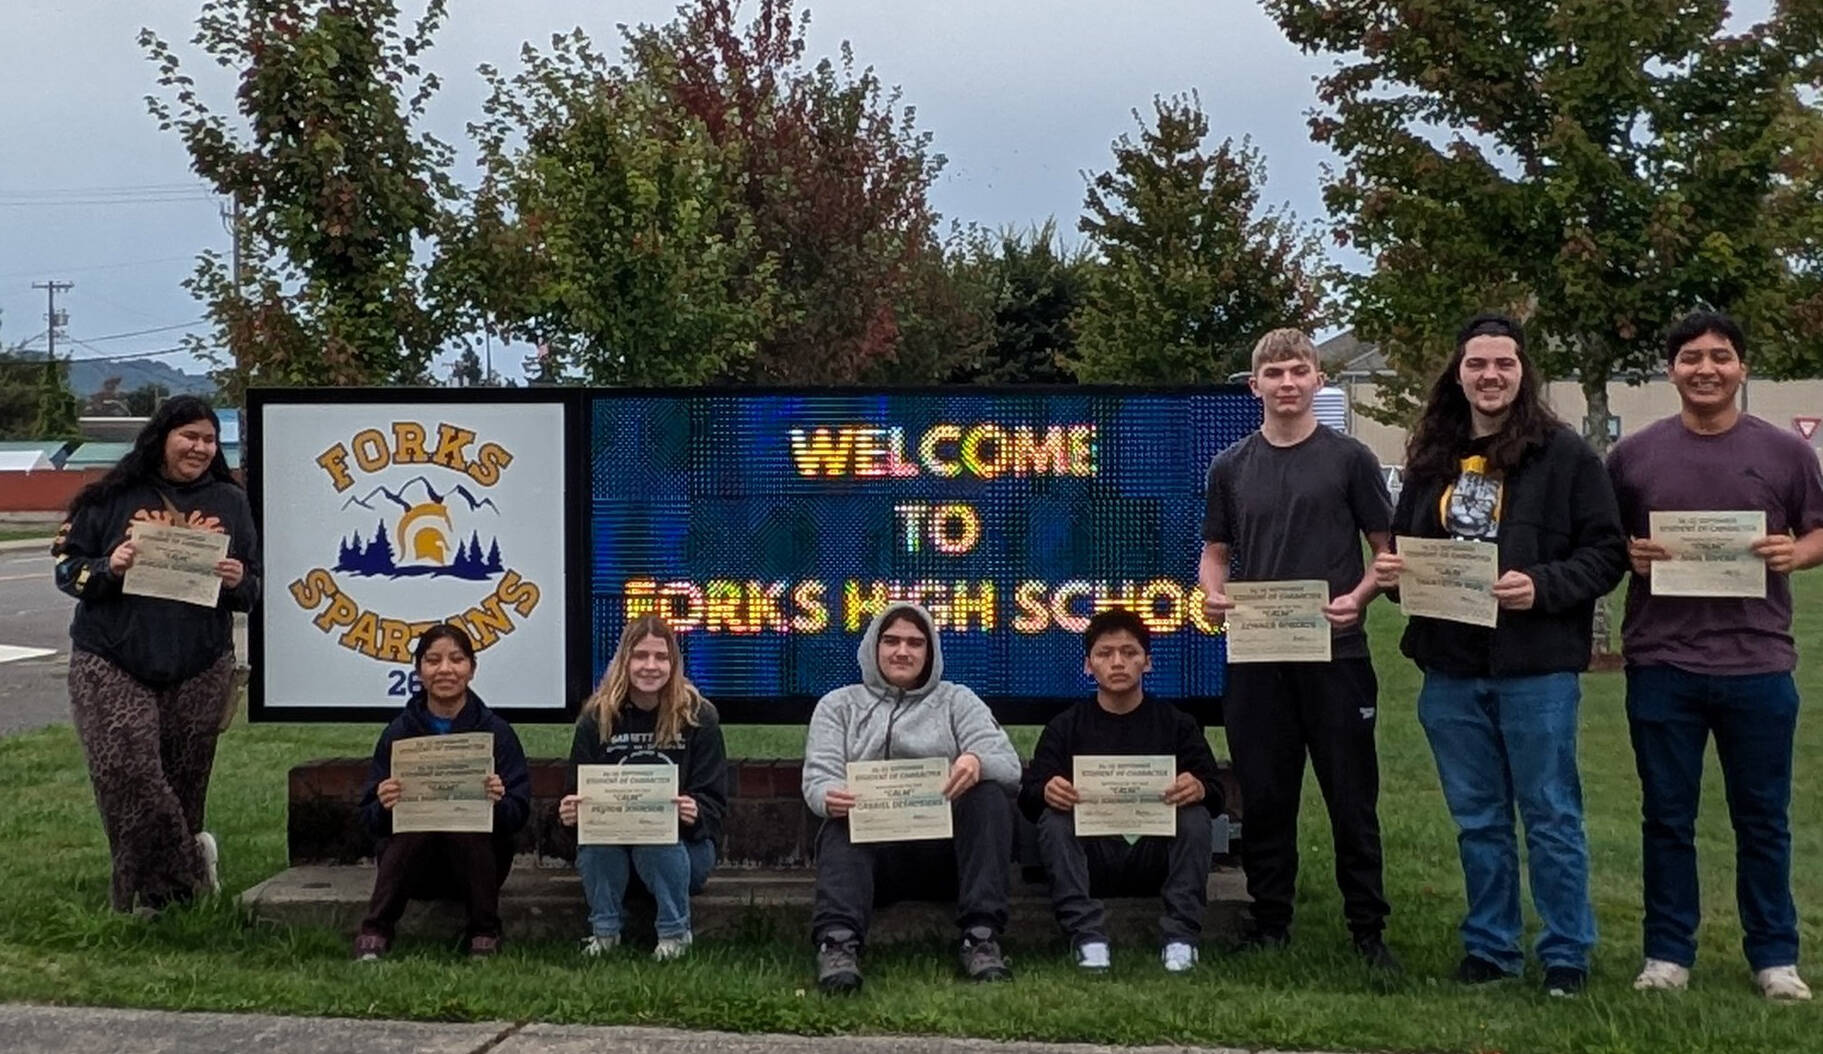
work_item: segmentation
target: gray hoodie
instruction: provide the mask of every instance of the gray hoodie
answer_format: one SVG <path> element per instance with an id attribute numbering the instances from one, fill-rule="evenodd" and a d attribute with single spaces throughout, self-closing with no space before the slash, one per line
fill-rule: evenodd
<path id="1" fill-rule="evenodd" d="M 845 786 L 848 761 L 939 757 L 952 760 L 966 752 L 980 759 L 982 780 L 1016 791 L 1022 774 L 1022 765 L 1008 738 L 983 701 L 968 687 L 942 680 L 943 662 L 940 642 L 929 614 L 914 604 L 902 603 L 890 606 L 871 622 L 857 649 L 863 682 L 834 690 L 819 700 L 810 723 L 803 768 L 802 792 L 811 811 L 826 818 L 826 793 Z M 904 610 L 914 611 L 932 628 L 929 673 L 923 685 L 907 691 L 888 684 L 878 665 L 878 640 L 885 621 Z"/>

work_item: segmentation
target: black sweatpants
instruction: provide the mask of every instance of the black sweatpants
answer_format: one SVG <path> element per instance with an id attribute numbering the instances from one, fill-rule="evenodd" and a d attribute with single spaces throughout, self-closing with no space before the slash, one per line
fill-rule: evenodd
<path id="1" fill-rule="evenodd" d="M 391 941 L 396 925 L 410 900 L 452 900 L 464 903 L 467 914 L 467 936 L 500 936 L 502 928 L 498 912 L 499 893 L 513 862 L 514 840 L 485 833 L 414 832 L 395 834 L 383 840 L 378 851 L 375 889 L 360 932 L 379 935 Z"/>
<path id="2" fill-rule="evenodd" d="M 1206 909 L 1213 836 L 1209 811 L 1200 803 L 1178 808 L 1176 837 L 1144 836 L 1131 843 L 1119 836 L 1077 837 L 1073 815 L 1048 808 L 1037 823 L 1039 842 L 1048 877 L 1053 908 L 1058 923 L 1073 945 L 1108 940 L 1104 907 L 1098 896 L 1162 896 L 1163 906 L 1159 927 L 1162 940 L 1196 944 L 1200 938 Z"/>
<path id="3" fill-rule="evenodd" d="M 847 930 L 864 943 L 873 908 L 899 900 L 955 898 L 958 929 L 985 927 L 999 935 L 1007 924 L 1013 824 L 1012 804 L 1007 791 L 996 784 L 982 782 L 952 802 L 953 838 L 948 840 L 853 844 L 846 819 L 826 820 L 817 834 L 816 878 L 812 924 L 813 940 L 819 942 L 832 931 Z"/>
<path id="4" fill-rule="evenodd" d="M 1306 755 L 1310 760 L 1329 813 L 1336 858 L 1336 878 L 1349 928 L 1357 938 L 1378 935 L 1389 912 L 1382 881 L 1382 851 L 1377 814 L 1379 782 L 1375 740 L 1377 680 L 1369 658 L 1316 663 L 1230 664 L 1223 717 L 1242 802 L 1242 859 L 1256 923 L 1263 929 L 1283 929 L 1291 924 L 1298 866 L 1298 816 Z"/>

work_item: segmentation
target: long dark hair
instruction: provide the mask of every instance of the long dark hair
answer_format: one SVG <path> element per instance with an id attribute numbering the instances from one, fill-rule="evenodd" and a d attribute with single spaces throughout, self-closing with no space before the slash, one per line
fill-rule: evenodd
<path id="1" fill-rule="evenodd" d="M 193 395 L 180 395 L 167 400 L 159 406 L 135 439 L 132 448 L 100 479 L 84 487 L 71 501 L 68 515 L 72 517 L 83 507 L 107 500 L 129 486 L 158 478 L 164 465 L 164 453 L 167 437 L 173 430 L 200 420 L 208 420 L 215 429 L 218 439 L 217 449 L 205 475 L 238 487 L 220 447 L 220 421 L 214 410 L 202 399 Z"/>
<path id="2" fill-rule="evenodd" d="M 1433 385 L 1418 422 L 1407 442 L 1405 472 L 1407 480 L 1430 481 L 1453 478 L 1457 473 L 1460 458 L 1473 437 L 1472 409 L 1460 382 L 1460 370 L 1468 341 L 1481 336 L 1507 337 L 1514 340 L 1521 369 L 1520 386 L 1502 427 L 1491 439 L 1486 455 L 1491 472 L 1508 472 L 1517 466 L 1531 447 L 1542 444 L 1561 423 L 1542 400 L 1540 377 L 1527 355 L 1524 331 L 1518 323 L 1503 315 L 1487 314 L 1473 317 L 1458 333 L 1454 354 Z"/>

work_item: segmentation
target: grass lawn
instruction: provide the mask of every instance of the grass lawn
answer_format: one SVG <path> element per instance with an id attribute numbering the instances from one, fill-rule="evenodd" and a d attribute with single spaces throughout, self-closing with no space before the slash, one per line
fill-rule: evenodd
<path id="1" fill-rule="evenodd" d="M 1116 948 L 1112 977 L 1073 977 L 1054 932 L 1010 934 L 1017 981 L 986 988 L 958 984 L 948 946 L 881 948 L 869 954 L 867 993 L 834 1002 L 816 994 L 804 935 L 794 933 L 699 945 L 688 961 L 658 967 L 636 955 L 584 964 L 571 944 L 509 943 L 501 960 L 476 966 L 457 960 L 452 946 L 407 943 L 383 965 L 352 965 L 346 935 L 317 929 L 281 929 L 246 922 L 225 897 L 144 924 L 106 911 L 107 855 L 76 740 L 67 725 L 0 741 L 0 980 L 0 1000 L 448 1020 L 496 1019 L 638 1024 L 811 1033 L 926 1033 L 1121 1043 L 1191 1043 L 1302 1049 L 1545 1052 L 1803 1052 L 1823 1047 L 1823 1005 L 1768 1006 L 1748 984 L 1732 897 L 1732 851 L 1719 778 L 1711 764 L 1700 833 L 1706 908 L 1700 962 L 1688 994 L 1634 993 L 1628 986 L 1639 960 L 1638 793 L 1616 674 L 1586 678 L 1582 752 L 1601 939 L 1590 992 L 1575 1001 L 1549 1000 L 1538 990 L 1536 966 L 1525 983 L 1467 992 L 1445 979 L 1460 954 L 1454 931 L 1463 900 L 1453 833 L 1414 711 L 1417 672 L 1396 654 L 1397 613 L 1382 603 L 1373 614 L 1375 652 L 1382 680 L 1381 747 L 1388 893 L 1395 911 L 1389 936 L 1409 975 L 1390 986 L 1375 985 L 1347 952 L 1326 827 L 1314 783 L 1306 789 L 1304 878 L 1295 946 L 1284 954 L 1223 954 L 1211 948 L 1196 974 L 1167 978 L 1148 947 Z M 209 822 L 223 845 L 223 882 L 235 894 L 285 866 L 285 772 L 292 763 L 327 755 L 366 754 L 377 729 L 361 726 L 238 726 L 221 743 Z M 1795 876 L 1806 945 L 1823 940 L 1823 809 L 1823 730 L 1807 721 L 1800 726 L 1794 806 Z M 751 757 L 797 753 L 799 729 L 729 729 L 730 752 Z M 1800 595 L 1799 640 L 1815 641 L 1823 627 L 1823 581 Z M 524 731 L 533 754 L 563 754 L 568 730 L 535 726 Z M 1804 696 L 1823 699 L 1823 678 L 1812 667 L 1799 675 Z M 1036 730 L 1019 729 L 1014 737 L 1028 750 Z"/>
<path id="2" fill-rule="evenodd" d="M 0 542 L 31 539 L 44 539 L 47 544 L 56 532 L 56 524 L 22 524 L 0 523 Z"/>

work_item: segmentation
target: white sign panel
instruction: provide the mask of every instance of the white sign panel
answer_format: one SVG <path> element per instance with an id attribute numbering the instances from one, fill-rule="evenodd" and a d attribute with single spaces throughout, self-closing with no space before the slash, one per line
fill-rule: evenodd
<path id="1" fill-rule="evenodd" d="M 496 709 L 561 707 L 565 702 L 564 409 L 561 403 L 454 404 L 448 403 L 346 404 L 267 404 L 261 422 L 260 466 L 266 590 L 263 601 L 263 706 L 323 709 L 402 706 L 416 686 L 409 651 L 426 626 L 445 620 L 465 628 L 479 650 L 474 690 Z"/>

